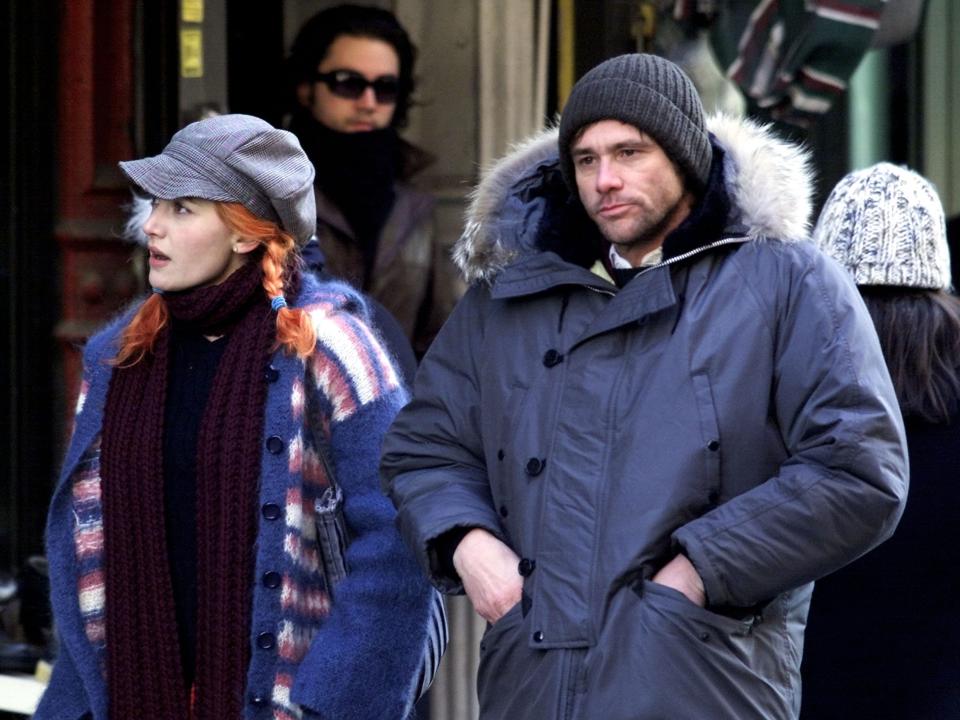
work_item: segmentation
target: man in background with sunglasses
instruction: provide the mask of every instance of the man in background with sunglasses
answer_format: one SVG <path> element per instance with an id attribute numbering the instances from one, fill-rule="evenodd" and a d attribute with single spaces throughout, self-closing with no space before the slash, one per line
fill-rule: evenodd
<path id="1" fill-rule="evenodd" d="M 380 8 L 341 4 L 318 13 L 303 25 L 295 40 L 286 67 L 296 102 L 288 128 L 297 135 L 315 167 L 318 221 L 317 234 L 325 270 L 347 280 L 382 303 L 398 321 L 419 357 L 424 353 L 463 290 L 447 248 L 435 235 L 432 222 L 433 198 L 410 187 L 406 181 L 432 161 L 429 154 L 402 139 L 397 131 L 406 125 L 412 90 L 416 48 L 394 15 Z M 318 248 L 307 246 L 307 256 Z"/>

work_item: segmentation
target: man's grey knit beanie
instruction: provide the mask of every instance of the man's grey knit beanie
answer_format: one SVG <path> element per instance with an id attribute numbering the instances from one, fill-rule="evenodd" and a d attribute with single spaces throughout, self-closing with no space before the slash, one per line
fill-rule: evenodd
<path id="1" fill-rule="evenodd" d="M 951 284 L 950 262 L 943 207 L 934 187 L 916 172 L 888 163 L 880 163 L 865 169 L 849 173 L 836 185 L 826 202 L 811 238 L 822 250 L 845 266 L 858 285 L 880 285 L 930 289 L 948 289 Z"/>
<path id="2" fill-rule="evenodd" d="M 614 119 L 634 126 L 653 137 L 671 159 L 681 167 L 687 176 L 702 187 L 707 183 L 712 161 L 712 147 L 705 127 L 704 112 L 700 98 L 692 82 L 678 66 L 666 59 L 651 54 L 627 54 L 610 59 L 591 69 L 575 84 L 562 112 L 558 138 L 561 169 L 565 182 L 572 191 L 576 191 L 574 167 L 570 154 L 570 145 L 579 130 L 596 121 Z"/>

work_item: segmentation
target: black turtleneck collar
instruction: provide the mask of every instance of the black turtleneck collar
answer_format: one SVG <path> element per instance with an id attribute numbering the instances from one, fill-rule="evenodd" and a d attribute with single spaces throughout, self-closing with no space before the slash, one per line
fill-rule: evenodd
<path id="1" fill-rule="evenodd" d="M 309 110 L 301 108 L 291 114 L 288 129 L 297 136 L 305 151 L 315 164 L 328 155 L 322 154 L 329 150 L 342 154 L 353 149 L 346 146 L 353 142 L 358 142 L 367 145 L 374 143 L 389 143 L 389 148 L 379 147 L 378 152 L 388 149 L 388 156 L 384 160 L 392 169 L 392 180 L 407 182 L 415 175 L 434 162 L 434 157 L 426 151 L 404 140 L 393 126 L 373 131 L 361 133 L 342 133 L 332 130 L 315 119 Z M 362 138 L 373 138 L 366 141 Z"/>
<path id="2" fill-rule="evenodd" d="M 309 113 L 301 112 L 294 117 L 290 128 L 297 136 L 316 170 L 315 184 L 341 212 L 348 223 L 360 248 L 366 267 L 365 276 L 369 276 L 376 254 L 379 237 L 395 201 L 395 188 L 400 160 L 398 137 L 394 128 L 390 127 L 363 132 L 345 133 L 333 130 L 313 118 Z"/>
<path id="3" fill-rule="evenodd" d="M 390 127 L 361 132 L 345 133 L 331 129 L 304 111 L 292 117 L 290 129 L 298 138 L 316 170 L 316 184 L 329 196 L 336 201 L 357 191 L 364 191 L 392 195 L 392 189 L 398 175 L 399 157 L 398 137 L 394 128 Z"/>

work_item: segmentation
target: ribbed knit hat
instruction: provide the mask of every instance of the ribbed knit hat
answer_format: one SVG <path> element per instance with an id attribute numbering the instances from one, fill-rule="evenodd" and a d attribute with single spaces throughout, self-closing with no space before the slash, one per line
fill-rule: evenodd
<path id="1" fill-rule="evenodd" d="M 658 56 L 646 54 L 627 54 L 610 59 L 588 71 L 574 86 L 563 110 L 559 130 L 559 152 L 563 177 L 570 189 L 576 191 L 574 167 L 569 151 L 571 142 L 581 128 L 594 122 L 611 118 L 630 124 L 653 137 L 671 159 L 683 169 L 688 177 L 702 186 L 707 182 L 712 160 L 712 149 L 705 125 L 702 103 L 692 82 L 676 64 Z"/>
<path id="2" fill-rule="evenodd" d="M 943 207 L 935 189 L 927 180 L 913 171 L 887 163 L 880 163 L 866 169 L 849 173 L 833 189 L 822 211 L 813 233 L 813 240 L 819 247 L 846 267 L 858 285 L 884 285 L 931 289 L 945 289 L 951 286 L 950 263 Z"/>

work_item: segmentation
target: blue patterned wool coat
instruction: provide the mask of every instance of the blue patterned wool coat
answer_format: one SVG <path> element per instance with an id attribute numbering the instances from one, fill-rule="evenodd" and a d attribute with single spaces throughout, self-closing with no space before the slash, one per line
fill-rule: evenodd
<path id="1" fill-rule="evenodd" d="M 401 719 L 411 714 L 427 629 L 431 590 L 395 530 L 393 506 L 379 491 L 377 471 L 381 437 L 406 398 L 393 365 L 362 319 L 363 304 L 352 290 L 338 283 L 321 284 L 306 276 L 299 296 L 290 304 L 308 309 L 318 336 L 316 351 L 307 363 L 277 350 L 263 376 L 269 385 L 265 413 L 250 640 L 252 655 L 248 671 L 245 717 L 283 720 L 303 717 Z M 104 362 L 115 354 L 117 337 L 130 317 L 129 312 L 90 340 L 85 352 L 85 368 L 73 436 L 52 502 L 47 531 L 52 603 L 61 645 L 52 680 L 35 717 L 41 720 L 71 720 L 107 717 L 105 612 L 110 600 L 105 596 L 99 444 L 111 367 Z M 313 503 L 330 482 L 318 449 L 325 444 L 345 500 L 344 513 L 352 540 L 346 555 L 350 574 L 336 588 L 336 602 L 331 601 L 318 553 Z M 149 668 L 131 668 L 131 672 L 149 672 Z"/>

